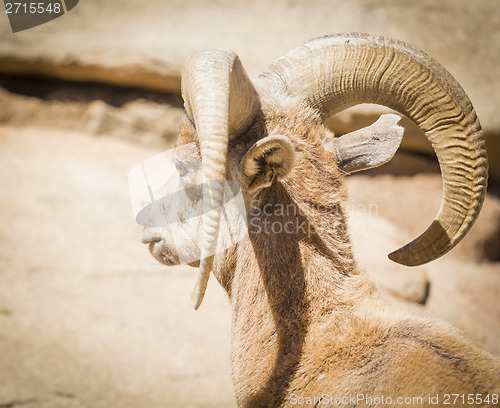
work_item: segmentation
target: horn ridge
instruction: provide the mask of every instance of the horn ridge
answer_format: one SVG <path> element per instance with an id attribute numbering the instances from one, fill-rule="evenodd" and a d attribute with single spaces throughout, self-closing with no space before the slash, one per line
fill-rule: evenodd
<path id="1" fill-rule="evenodd" d="M 213 257 L 216 251 L 226 175 L 226 159 L 229 140 L 236 138 L 248 128 L 257 114 L 259 103 L 258 95 L 242 66 L 238 57 L 232 50 L 214 49 L 200 52 L 190 57 L 183 66 L 181 85 L 186 112 L 190 120 L 194 123 L 200 145 L 204 180 L 200 243 L 200 263 L 198 279 L 191 298 L 194 309 L 199 307 L 203 299 L 213 263 Z"/>

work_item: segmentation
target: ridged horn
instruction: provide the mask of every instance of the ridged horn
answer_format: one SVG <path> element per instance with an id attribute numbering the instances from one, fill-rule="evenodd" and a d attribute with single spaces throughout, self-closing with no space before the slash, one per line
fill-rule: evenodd
<path id="1" fill-rule="evenodd" d="M 200 262 L 198 278 L 191 298 L 194 309 L 198 309 L 203 299 L 212 266 L 217 244 L 220 218 L 224 197 L 224 190 L 226 170 L 227 143 L 238 136 L 251 125 L 257 113 L 259 101 L 256 91 L 243 68 L 239 59 L 233 51 L 220 49 L 202 51 L 192 56 L 185 63 L 182 72 L 181 86 L 186 112 L 195 126 L 200 144 L 204 177 L 203 200 L 203 209 L 200 240 Z"/>
<path id="2" fill-rule="evenodd" d="M 292 50 L 273 64 L 269 72 L 263 73 L 263 78 L 271 79 L 286 93 L 301 98 L 312 107 L 316 108 L 325 120 L 337 112 L 361 103 L 373 103 L 387 106 L 405 115 L 415 122 L 427 137 L 434 149 L 440 165 L 443 182 L 443 196 L 440 210 L 428 229 L 416 239 L 389 255 L 391 260 L 409 266 L 420 265 L 442 256 L 456 245 L 466 234 L 479 214 L 486 191 L 488 166 L 485 140 L 473 106 L 464 91 L 450 73 L 426 54 L 403 42 L 361 34 L 341 34 L 316 39 Z"/>

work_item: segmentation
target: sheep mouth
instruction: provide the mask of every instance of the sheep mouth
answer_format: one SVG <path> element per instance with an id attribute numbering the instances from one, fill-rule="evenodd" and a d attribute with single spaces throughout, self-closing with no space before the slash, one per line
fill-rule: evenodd
<path id="1" fill-rule="evenodd" d="M 141 242 L 144 244 L 148 244 L 148 247 L 151 254 L 157 261 L 164 265 L 171 266 L 180 264 L 179 256 L 177 254 L 174 248 L 171 248 L 164 240 L 162 235 L 158 231 L 150 230 L 145 228 L 141 235 Z"/>
<path id="2" fill-rule="evenodd" d="M 172 252 L 170 248 L 166 246 L 162 239 L 158 239 L 149 242 L 149 250 L 152 256 L 160 263 L 164 265 L 169 266 L 179 265 L 180 261 L 178 255 Z"/>

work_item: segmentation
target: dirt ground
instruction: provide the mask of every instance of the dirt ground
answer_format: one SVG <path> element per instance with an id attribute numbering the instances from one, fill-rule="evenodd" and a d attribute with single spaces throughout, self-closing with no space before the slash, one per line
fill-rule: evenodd
<path id="1" fill-rule="evenodd" d="M 97 407 L 234 406 L 229 371 L 229 347 L 230 315 L 225 296 L 219 286 L 211 282 L 203 309 L 195 313 L 190 306 L 189 295 L 195 278 L 194 269 L 188 267 L 166 268 L 158 265 L 139 241 L 140 228 L 135 224 L 128 197 L 127 174 L 133 166 L 152 155 L 155 151 L 120 140 L 90 137 L 82 133 L 63 132 L 52 129 L 4 127 L 0 128 L 1 186 L 0 277 L 0 402 L 0 406 L 67 407 L 88 406 Z"/>
<path id="2" fill-rule="evenodd" d="M 84 84 L 28 77 L 11 73 L 0 78 L 0 408 L 41 408 L 235 407 L 230 370 L 230 308 L 223 289 L 211 278 L 202 307 L 194 312 L 189 299 L 197 271 L 186 266 L 168 268 L 157 264 L 139 240 L 140 227 L 135 223 L 128 193 L 127 175 L 136 164 L 172 146 L 183 106 L 179 95 L 116 87 L 93 83 Z M 253 76 L 284 51 L 314 36 L 341 31 L 382 32 L 423 47 L 428 43 L 431 53 L 452 61 L 448 66 L 470 94 L 493 134 L 499 121 L 488 94 L 499 66 L 492 57 L 484 63 L 493 67 L 488 75 L 475 75 L 483 65 L 467 63 L 466 53 L 456 54 L 456 41 L 474 47 L 476 37 L 467 35 L 486 15 L 495 15 L 493 2 L 480 0 L 486 6 L 477 10 L 447 10 L 452 2 L 421 2 L 437 12 L 429 20 L 431 26 L 458 30 L 436 42 L 431 31 L 419 29 L 423 14 L 411 1 L 403 8 L 391 0 L 339 1 L 336 8 L 321 9 L 331 2 L 319 0 L 305 11 L 297 1 L 252 2 L 249 9 L 237 2 L 218 1 L 212 9 L 202 9 L 206 2 L 155 2 L 149 10 L 133 0 L 114 3 L 85 0 L 65 17 L 14 37 L 0 19 L 0 69 L 5 55 L 18 54 L 30 60 L 68 61 L 74 59 L 88 63 L 112 63 L 115 67 L 155 56 L 176 71 L 189 51 L 210 46 L 227 46 L 239 50 Z M 493 352 L 500 353 L 500 187 L 492 182 L 481 215 L 468 236 L 453 251 L 435 262 L 416 268 L 406 268 L 388 261 L 387 254 L 421 233 L 432 222 L 441 202 L 441 184 L 438 166 L 433 158 L 402 152 L 382 168 L 348 177 L 350 229 L 359 264 L 366 269 L 389 301 L 414 313 L 446 319 Z M 477 48 L 488 49 L 491 39 Z M 354 23 L 344 15 L 356 16 Z M 408 19 L 395 20 L 397 14 Z"/>

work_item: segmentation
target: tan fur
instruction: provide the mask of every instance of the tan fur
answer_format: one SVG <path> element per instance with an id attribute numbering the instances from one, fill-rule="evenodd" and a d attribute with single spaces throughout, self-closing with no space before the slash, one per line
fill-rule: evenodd
<path id="1" fill-rule="evenodd" d="M 414 406 L 437 406 L 428 399 L 439 393 L 439 407 L 443 404 L 445 394 L 500 394 L 500 365 L 498 359 L 443 322 L 409 316 L 386 305 L 372 282 L 357 266 L 352 252 L 341 204 L 345 199 L 343 176 L 337 167 L 334 154 L 324 149 L 321 142 L 329 134 L 315 113 L 293 100 L 276 100 L 262 89 L 261 112 L 249 131 L 229 147 L 227 167 L 228 178 L 238 179 L 237 169 L 242 157 L 257 140 L 270 135 L 286 135 L 293 144 L 296 154 L 293 170 L 280 182 L 276 181 L 255 196 L 245 195 L 250 224 L 256 198 L 260 204 L 287 205 L 300 209 L 299 213 L 273 216 L 272 222 L 304 222 L 307 232 L 300 230 L 293 233 L 253 233 L 249 227 L 249 237 L 215 258 L 213 272 L 228 294 L 232 309 L 232 373 L 238 407 L 333 406 L 326 398 L 346 398 L 359 395 L 373 397 L 422 397 L 423 403 Z M 187 119 L 183 121 L 178 144 L 196 141 L 196 133 Z M 311 405 L 294 403 L 293 396 L 305 398 L 324 398 L 311 401 Z M 358 401 L 357 405 L 344 402 L 341 406 L 382 406 Z M 407 403 L 399 406 L 413 406 Z"/>

